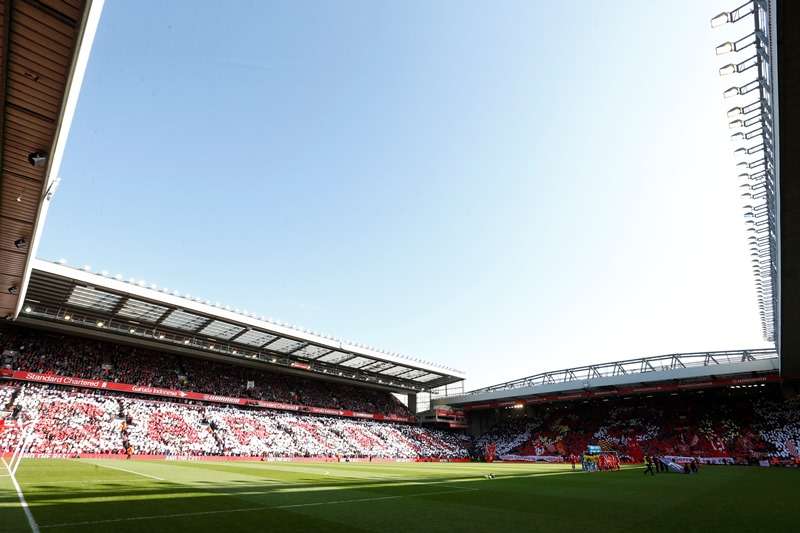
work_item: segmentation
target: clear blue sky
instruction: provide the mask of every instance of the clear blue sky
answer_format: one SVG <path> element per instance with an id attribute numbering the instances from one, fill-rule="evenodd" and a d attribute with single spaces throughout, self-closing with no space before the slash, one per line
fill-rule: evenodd
<path id="1" fill-rule="evenodd" d="M 56 195 L 38 255 L 144 280 L 326 333 L 448 364 L 469 372 L 469 388 L 572 365 L 667 352 L 763 346 L 721 91 L 713 48 L 719 39 L 708 20 L 731 2 L 362 1 L 138 2 L 108 0 L 94 45 Z"/>

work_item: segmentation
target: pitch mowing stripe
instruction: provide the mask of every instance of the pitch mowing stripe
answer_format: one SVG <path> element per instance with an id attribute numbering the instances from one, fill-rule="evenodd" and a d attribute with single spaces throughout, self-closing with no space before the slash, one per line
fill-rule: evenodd
<path id="1" fill-rule="evenodd" d="M 465 488 L 458 488 L 445 491 L 439 491 L 405 495 L 399 495 L 351 499 L 272 506 L 264 506 L 233 509 L 154 515 L 145 515 L 141 516 L 100 520 L 42 525 L 41 528 L 71 527 L 135 521 L 158 520 L 177 518 L 248 512 L 256 512 L 268 510 L 274 510 L 354 503 L 372 502 L 401 499 L 415 497 L 477 491 L 479 489 Z"/>
<path id="2" fill-rule="evenodd" d="M 30 487 L 35 488 L 41 485 L 54 485 L 62 483 L 103 483 L 118 482 L 139 483 L 139 478 L 115 478 L 113 479 L 96 479 L 68 480 L 52 481 L 30 482 L 26 482 L 25 485 Z"/>

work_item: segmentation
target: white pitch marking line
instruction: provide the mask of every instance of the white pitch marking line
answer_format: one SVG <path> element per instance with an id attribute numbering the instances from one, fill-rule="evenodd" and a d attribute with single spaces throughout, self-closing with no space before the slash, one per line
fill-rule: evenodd
<path id="1" fill-rule="evenodd" d="M 378 501 L 424 496 L 473 491 L 477 491 L 479 489 L 467 488 L 457 488 L 452 490 L 421 493 L 415 494 L 341 500 L 272 506 L 266 506 L 232 509 L 219 510 L 143 516 L 67 523 L 51 524 L 40 526 L 44 529 L 48 528 L 82 526 L 91 525 L 135 521 L 154 520 L 233 513 L 261 511 L 275 509 L 285 509 L 329 505 Z"/>
<path id="2" fill-rule="evenodd" d="M 40 529 L 36 521 L 33 516 L 19 484 L 15 477 L 10 470 L 4 459 L 3 462 L 9 472 L 9 476 L 16 491 L 22 508 L 26 516 L 28 522 L 31 529 L 32 533 L 40 533 Z"/>
<path id="3" fill-rule="evenodd" d="M 165 479 L 160 477 L 124 468 L 97 463 L 90 462 L 89 463 L 100 467 L 107 468 L 130 473 L 149 478 L 161 481 L 165 481 Z"/>

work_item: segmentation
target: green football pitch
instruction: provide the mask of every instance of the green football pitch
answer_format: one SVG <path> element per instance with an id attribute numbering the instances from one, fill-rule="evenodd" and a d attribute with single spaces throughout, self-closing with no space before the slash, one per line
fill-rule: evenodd
<path id="1" fill-rule="evenodd" d="M 41 531 L 185 532 L 274 531 L 468 532 L 473 531 L 620 531 L 641 532 L 664 531 L 797 531 L 800 470 L 738 467 L 706 467 L 697 475 L 663 474 L 645 478 L 641 468 L 628 468 L 618 472 L 582 473 L 560 465 L 408 463 L 371 464 L 228 462 L 189 462 L 24 459 L 16 475 L 34 519 Z M 0 529 L 3 533 L 32 531 L 9 476 L 0 477 Z M 484 478 L 491 471 L 496 479 Z"/>

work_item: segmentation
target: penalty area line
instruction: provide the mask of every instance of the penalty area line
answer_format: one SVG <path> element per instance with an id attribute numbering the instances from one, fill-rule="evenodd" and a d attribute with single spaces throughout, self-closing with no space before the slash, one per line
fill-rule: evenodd
<path id="1" fill-rule="evenodd" d="M 245 508 L 217 510 L 155 515 L 148 515 L 100 520 L 62 523 L 42 525 L 41 529 L 68 527 L 85 526 L 115 523 L 190 517 L 248 512 L 255 512 L 278 509 L 286 509 L 354 503 L 372 502 L 401 499 L 415 497 L 477 491 L 479 489 L 459 487 L 451 490 L 420 493 L 414 494 L 339 500 L 270 506 L 249 507 Z"/>

